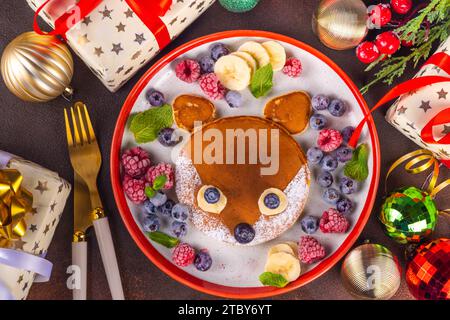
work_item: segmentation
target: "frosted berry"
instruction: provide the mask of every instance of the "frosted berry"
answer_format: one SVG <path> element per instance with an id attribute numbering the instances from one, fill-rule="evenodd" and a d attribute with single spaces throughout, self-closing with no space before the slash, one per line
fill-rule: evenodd
<path id="1" fill-rule="evenodd" d="M 307 150 L 307 159 L 310 164 L 319 164 L 323 157 L 323 151 L 316 147 L 312 147 Z"/>
<path id="2" fill-rule="evenodd" d="M 326 117 L 321 114 L 315 114 L 313 115 L 312 115 L 309 122 L 312 129 L 317 130 L 321 130 L 325 128 L 327 124 L 327 120 Z"/>
<path id="3" fill-rule="evenodd" d="M 201 74 L 200 64 L 196 61 L 191 59 L 185 59 L 187 60 L 183 60 L 176 65 L 175 71 L 176 75 L 179 79 L 188 83 L 192 83 L 198 80 Z"/>
<path id="4" fill-rule="evenodd" d="M 239 92 L 235 91 L 228 91 L 225 96 L 225 99 L 228 104 L 231 108 L 237 108 L 241 107 L 242 103 L 242 96 Z"/>
<path id="5" fill-rule="evenodd" d="M 320 131 L 319 136 L 317 142 L 318 147 L 323 151 L 326 152 L 330 152 L 336 150 L 342 143 L 343 139 L 339 131 L 332 129 L 324 129 Z"/>
<path id="6" fill-rule="evenodd" d="M 158 140 L 163 146 L 170 147 L 174 146 L 180 142 L 181 138 L 173 128 L 164 128 L 159 131 L 158 136 Z"/>
<path id="7" fill-rule="evenodd" d="M 174 205 L 171 212 L 172 218 L 178 221 L 186 221 L 189 216 L 189 207 L 183 204 L 179 203 L 175 205 Z"/>
<path id="8" fill-rule="evenodd" d="M 148 214 L 156 214 L 157 212 L 157 206 L 154 205 L 150 200 L 146 200 L 143 205 L 145 210 Z"/>
<path id="9" fill-rule="evenodd" d="M 382 54 L 391 55 L 395 53 L 400 47 L 400 40 L 398 36 L 393 32 L 392 31 L 388 31 L 382 33 L 377 36 L 375 42 L 377 47 Z"/>
<path id="10" fill-rule="evenodd" d="M 241 223 L 236 226 L 234 230 L 234 234 L 236 241 L 242 244 L 246 244 L 251 242 L 254 239 L 255 235 L 255 231 L 252 226 L 246 223 Z"/>
<path id="11" fill-rule="evenodd" d="M 186 243 L 181 243 L 177 245 L 173 251 L 172 256 L 172 260 L 174 264 L 181 267 L 185 267 L 190 265 L 194 262 L 195 256 L 195 251 L 193 247 Z"/>
<path id="12" fill-rule="evenodd" d="M 207 56 L 202 56 L 204 57 L 200 58 L 199 63 L 201 70 L 202 74 L 214 72 L 214 68 L 215 62 L 211 57 Z"/>
<path id="13" fill-rule="evenodd" d="M 206 249 L 204 249 L 197 252 L 197 253 L 194 260 L 194 265 L 197 270 L 202 271 L 206 271 L 210 269 L 212 264 L 212 259 L 210 255 Z"/>
<path id="14" fill-rule="evenodd" d="M 308 264 L 311 264 L 319 261 L 323 259 L 326 254 L 325 249 L 314 237 L 310 236 L 302 236 L 300 239 L 298 249 L 298 256 L 301 262 Z"/>
<path id="15" fill-rule="evenodd" d="M 143 175 L 151 164 L 149 157 L 149 155 L 145 150 L 140 147 L 135 147 L 128 150 L 123 153 L 121 159 L 121 163 L 126 175 L 133 177 L 138 177 Z"/>
<path id="16" fill-rule="evenodd" d="M 355 128 L 352 126 L 346 126 L 341 132 L 342 137 L 345 142 L 349 142 L 350 139 L 354 132 Z"/>
<path id="17" fill-rule="evenodd" d="M 349 223 L 345 216 L 332 207 L 326 211 L 324 211 L 322 217 L 321 217 L 319 226 L 321 231 L 325 233 L 345 233 L 349 227 Z"/>
<path id="18" fill-rule="evenodd" d="M 146 98 L 152 106 L 161 106 L 165 103 L 165 99 L 163 94 L 159 91 L 152 89 L 151 89 L 146 92 Z"/>
<path id="19" fill-rule="evenodd" d="M 333 204 L 333 205 L 337 203 L 340 198 L 340 194 L 339 191 L 333 188 L 329 188 L 325 189 L 322 195 L 322 196 L 326 203 Z"/>
<path id="20" fill-rule="evenodd" d="M 215 61 L 216 61 L 221 57 L 230 54 L 230 50 L 222 43 L 216 43 L 214 44 L 213 44 L 210 51 L 211 55 L 211 58 Z"/>
<path id="21" fill-rule="evenodd" d="M 321 166 L 323 170 L 328 171 L 334 171 L 338 167 L 338 163 L 337 158 L 331 155 L 327 155 L 325 156 L 324 156 L 321 162 Z"/>
<path id="22" fill-rule="evenodd" d="M 215 73 L 209 73 L 201 76 L 199 80 L 200 87 L 205 94 L 210 98 L 214 100 L 219 100 L 224 98 L 226 93 L 226 89 L 220 82 L 217 77 Z"/>
<path id="23" fill-rule="evenodd" d="M 159 230 L 160 226 L 160 222 L 159 217 L 154 214 L 150 214 L 143 219 L 142 226 L 144 231 L 147 232 L 154 232 Z"/>
<path id="24" fill-rule="evenodd" d="M 158 207 L 158 210 L 162 215 L 170 217 L 172 212 L 173 206 L 174 208 L 175 203 L 173 200 L 169 199 L 167 199 L 167 201 L 162 205 Z"/>
<path id="25" fill-rule="evenodd" d="M 292 57 L 292 58 L 287 59 L 287 60 L 284 67 L 283 66 L 282 72 L 288 76 L 293 78 L 298 77 L 299 77 L 302 71 L 302 64 L 300 60 Z"/>
<path id="26" fill-rule="evenodd" d="M 328 110 L 332 116 L 336 117 L 340 117 L 345 113 L 347 108 L 346 103 L 339 99 L 335 99 L 333 100 L 332 100 L 328 107 Z"/>
<path id="27" fill-rule="evenodd" d="M 187 235 L 187 231 L 188 231 L 187 225 L 185 222 L 177 221 L 173 221 L 171 226 L 172 232 L 177 238 L 181 238 Z"/>
<path id="28" fill-rule="evenodd" d="M 356 55 L 359 60 L 364 63 L 368 64 L 373 62 L 380 57 L 380 52 L 378 48 L 375 43 L 368 41 L 363 41 L 356 49 Z"/>
<path id="29" fill-rule="evenodd" d="M 389 5 L 387 4 L 379 4 L 374 6 L 370 7 L 369 12 L 369 20 L 374 28 L 378 28 L 378 29 L 386 25 L 391 21 L 392 17 L 392 13 Z"/>
<path id="30" fill-rule="evenodd" d="M 174 184 L 174 170 L 172 166 L 170 164 L 166 163 L 160 163 L 156 165 L 149 168 L 146 173 L 145 177 L 147 181 L 150 185 L 153 185 L 155 179 L 161 175 L 165 175 L 166 177 L 166 182 L 163 187 L 164 190 L 168 190 L 172 188 Z"/>
<path id="31" fill-rule="evenodd" d="M 271 209 L 275 209 L 279 207 L 280 205 L 280 200 L 279 196 L 274 193 L 268 193 L 264 198 L 264 204 L 267 208 Z"/>
<path id="32" fill-rule="evenodd" d="M 341 146 L 335 151 L 336 157 L 339 162 L 344 163 L 350 161 L 352 158 L 353 152 L 351 148 L 345 146 Z"/>
<path id="33" fill-rule="evenodd" d="M 141 178 L 134 178 L 127 175 L 126 175 L 123 180 L 123 189 L 128 198 L 134 203 L 139 204 L 143 203 L 147 198 L 144 191 L 145 187 L 145 181 Z"/>
<path id="34" fill-rule="evenodd" d="M 344 194 L 352 194 L 357 191 L 358 186 L 357 182 L 347 177 L 343 177 L 340 181 L 339 185 L 340 187 L 341 192 Z"/>
<path id="35" fill-rule="evenodd" d="M 349 214 L 352 212 L 353 208 L 353 202 L 349 199 L 345 198 L 341 198 L 337 203 L 336 205 L 336 209 L 341 213 L 345 215 Z"/>
<path id="36" fill-rule="evenodd" d="M 304 232 L 308 234 L 312 234 L 316 232 L 319 227 L 319 220 L 317 217 L 311 216 L 305 216 L 301 221 L 301 227 L 303 231 Z"/>
<path id="37" fill-rule="evenodd" d="M 326 188 L 330 187 L 333 183 L 334 180 L 332 174 L 328 171 L 323 171 L 318 175 L 317 180 L 318 184 L 322 187 Z"/>
<path id="38" fill-rule="evenodd" d="M 412 0 L 391 0 L 391 6 L 394 11 L 399 14 L 405 14 L 409 12 L 411 10 L 412 6 Z"/>
<path id="39" fill-rule="evenodd" d="M 312 108 L 316 111 L 326 110 L 327 109 L 330 102 L 329 98 L 323 95 L 320 94 L 318 95 L 313 96 L 311 103 L 312 103 Z"/>
<path id="40" fill-rule="evenodd" d="M 157 207 L 157 212 L 161 212 L 160 209 L 160 207 L 166 203 L 167 199 L 168 199 L 166 194 L 160 191 L 158 191 L 154 196 L 149 199 L 149 200 L 153 205 Z"/>

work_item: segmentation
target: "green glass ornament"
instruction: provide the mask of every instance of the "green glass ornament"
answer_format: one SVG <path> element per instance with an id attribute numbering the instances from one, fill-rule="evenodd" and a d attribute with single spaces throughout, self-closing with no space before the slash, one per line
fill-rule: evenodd
<path id="1" fill-rule="evenodd" d="M 260 0 L 219 0 L 220 4 L 226 9 L 231 12 L 237 13 L 241 13 L 246 12 L 251 10 L 258 4 Z"/>
<path id="2" fill-rule="evenodd" d="M 436 225 L 438 214 L 435 202 L 427 192 L 415 187 L 404 187 L 393 192 L 385 201 L 382 207 L 379 217 L 382 224 L 387 235 L 402 244 L 409 243 L 417 243 L 428 237 L 433 231 Z"/>

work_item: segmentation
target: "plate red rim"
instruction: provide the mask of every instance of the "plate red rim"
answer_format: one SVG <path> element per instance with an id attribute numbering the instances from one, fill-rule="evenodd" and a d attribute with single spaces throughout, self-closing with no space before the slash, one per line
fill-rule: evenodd
<path id="1" fill-rule="evenodd" d="M 338 249 L 331 255 L 322 261 L 315 268 L 284 288 L 264 287 L 233 287 L 220 285 L 199 279 L 172 264 L 154 248 L 135 222 L 127 204 L 121 183 L 119 157 L 121 149 L 123 135 L 128 117 L 137 98 L 148 82 L 165 66 L 179 56 L 198 46 L 227 38 L 238 37 L 256 37 L 269 38 L 288 43 L 306 51 L 320 59 L 333 69 L 347 85 L 358 102 L 364 114 L 369 114 L 369 109 L 364 99 L 356 86 L 346 73 L 329 58 L 317 50 L 295 39 L 275 33 L 255 30 L 235 30 L 221 32 L 201 37 L 185 44 L 172 51 L 155 63 L 141 78 L 133 88 L 125 101 L 116 123 L 112 143 L 110 159 L 111 182 L 114 195 L 121 217 L 133 239 L 146 256 L 159 268 L 175 280 L 201 292 L 225 298 L 249 299 L 270 297 L 292 291 L 304 285 L 317 278 L 334 266 L 350 249 L 361 233 L 370 215 L 374 203 L 379 182 L 380 162 L 380 148 L 378 136 L 373 119 L 369 117 L 368 125 L 374 157 L 372 172 L 373 176 L 370 184 L 368 197 L 361 214 L 353 229 Z"/>

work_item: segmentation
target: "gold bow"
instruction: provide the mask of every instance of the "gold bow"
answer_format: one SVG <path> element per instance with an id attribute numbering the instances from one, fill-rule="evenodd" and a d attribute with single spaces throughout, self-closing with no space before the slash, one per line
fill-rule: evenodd
<path id="1" fill-rule="evenodd" d="M 21 186 L 23 179 L 23 177 L 19 171 L 14 169 L 4 169 L 0 171 L 0 247 L 9 247 L 13 241 L 18 240 L 25 234 L 27 227 L 24 218 L 26 214 L 32 210 L 33 197 L 31 193 Z"/>

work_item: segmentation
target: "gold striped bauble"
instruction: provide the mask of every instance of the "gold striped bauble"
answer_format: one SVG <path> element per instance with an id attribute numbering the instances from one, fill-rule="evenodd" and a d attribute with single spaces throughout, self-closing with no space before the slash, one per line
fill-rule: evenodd
<path id="1" fill-rule="evenodd" d="M 20 35 L 11 42 L 5 49 L 2 55 L 1 62 L 1 72 L 5 83 L 9 90 L 18 97 L 23 100 L 33 102 L 45 102 L 55 98 L 62 94 L 71 90 L 69 86 L 73 75 L 73 61 L 72 56 L 67 46 L 56 37 L 48 35 L 39 35 L 34 32 L 27 32 Z"/>

